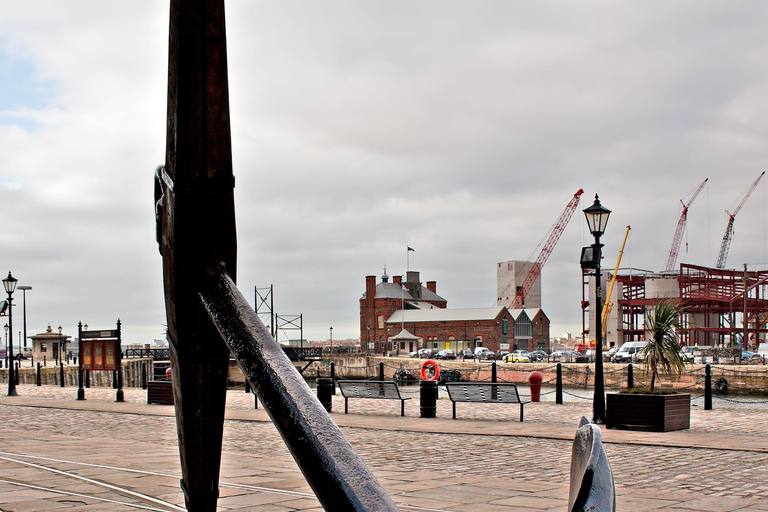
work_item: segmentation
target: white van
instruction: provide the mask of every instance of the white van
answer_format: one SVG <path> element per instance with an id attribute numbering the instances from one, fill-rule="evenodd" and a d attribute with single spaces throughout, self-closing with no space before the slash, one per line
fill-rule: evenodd
<path id="1" fill-rule="evenodd" d="M 620 346 L 612 358 L 612 361 L 616 363 L 631 362 L 638 361 L 640 353 L 643 350 L 647 343 L 646 341 L 640 341 L 638 342 L 627 342 Z"/>
<path id="2" fill-rule="evenodd" d="M 476 347 L 474 353 L 477 361 L 478 360 L 492 359 L 494 357 L 488 357 L 494 353 L 489 349 L 485 347 Z"/>

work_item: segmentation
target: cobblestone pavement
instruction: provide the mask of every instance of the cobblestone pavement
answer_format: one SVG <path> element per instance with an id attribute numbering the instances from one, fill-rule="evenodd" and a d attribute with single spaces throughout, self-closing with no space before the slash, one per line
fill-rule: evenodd
<path id="1" fill-rule="evenodd" d="M 569 475 L 572 439 L 556 434 L 545 438 L 515 434 L 523 426 L 539 430 L 543 434 L 557 426 L 574 434 L 581 415 L 590 415 L 591 403 L 584 401 L 559 406 L 552 403 L 528 404 L 525 424 L 518 423 L 518 407 L 481 404 L 459 404 L 458 417 L 465 421 L 450 423 L 451 402 L 439 400 L 438 418 L 448 419 L 447 425 L 461 425 L 461 431 L 426 432 L 386 426 L 400 421 L 397 401 L 350 400 L 350 415 L 343 415 L 343 397 L 334 398 L 334 417 L 356 450 L 396 499 L 399 487 L 389 479 L 393 475 L 428 475 L 431 480 L 456 483 L 457 489 L 472 484 L 491 488 L 530 489 L 535 498 L 556 498 L 560 501 L 541 504 L 540 510 L 563 510 Z M 686 439 L 693 439 L 691 446 L 668 445 L 669 433 L 633 438 L 626 434 L 604 431 L 608 457 L 614 472 L 620 510 L 679 510 L 768 511 L 768 483 L 765 478 L 768 467 L 768 445 L 756 443 L 768 435 L 768 411 L 757 409 L 732 409 L 723 405 L 711 412 L 694 406 Z M 12 405 L 5 398 L 0 405 L 0 415 L 18 418 L 18 432 L 45 432 L 53 438 L 85 434 L 92 439 L 146 439 L 160 446 L 176 448 L 175 423 L 170 406 L 151 406 L 167 415 L 117 414 L 112 411 L 91 411 Z M 270 422 L 230 418 L 224 426 L 224 452 L 233 456 L 246 454 L 254 459 L 290 461 L 289 453 Z M 75 388 L 19 386 L 19 395 L 74 402 Z M 253 409 L 253 397 L 240 389 L 228 392 L 228 411 L 245 413 Z M 86 389 L 87 402 L 114 402 L 114 389 Z M 421 423 L 417 399 L 407 401 L 405 425 Z M 146 404 L 146 390 L 125 389 L 126 403 Z M 492 506 L 464 510 L 521 510 L 518 504 L 497 502 Z M 723 440 L 715 447 L 696 447 L 697 436 Z M 370 418 L 365 427 L 344 426 L 344 421 Z M 490 424 L 495 434 L 477 434 Z"/>

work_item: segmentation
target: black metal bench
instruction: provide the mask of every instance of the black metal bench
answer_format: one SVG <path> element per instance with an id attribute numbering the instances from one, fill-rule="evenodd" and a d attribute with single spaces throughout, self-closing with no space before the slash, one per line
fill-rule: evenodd
<path id="1" fill-rule="evenodd" d="M 345 414 L 348 414 L 348 398 L 390 399 L 397 399 L 401 401 L 401 416 L 404 416 L 404 407 L 405 401 L 410 399 L 410 397 L 403 398 L 400 393 L 397 384 L 393 381 L 350 380 L 340 380 L 336 382 L 345 400 Z"/>
<path id="2" fill-rule="evenodd" d="M 516 403 L 520 404 L 520 421 L 524 422 L 524 404 L 530 402 L 521 400 L 516 384 L 508 383 L 468 382 L 450 382 L 445 384 L 450 399 L 453 403 L 453 419 L 456 419 L 456 403 L 461 402 L 484 403 Z"/>

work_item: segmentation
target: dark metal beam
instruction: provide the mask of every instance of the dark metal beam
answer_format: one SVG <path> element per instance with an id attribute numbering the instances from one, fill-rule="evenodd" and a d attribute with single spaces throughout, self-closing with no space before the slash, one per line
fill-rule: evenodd
<path id="1" fill-rule="evenodd" d="M 214 274 L 210 274 L 200 296 L 210 316 L 272 420 L 325 510 L 337 512 L 354 511 L 397 511 L 396 506 L 354 450 L 280 347 L 221 265 Z"/>

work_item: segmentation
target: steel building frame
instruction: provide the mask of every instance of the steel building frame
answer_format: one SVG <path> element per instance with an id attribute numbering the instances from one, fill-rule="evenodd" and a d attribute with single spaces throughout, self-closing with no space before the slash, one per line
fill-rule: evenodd
<path id="1" fill-rule="evenodd" d="M 681 263 L 679 273 L 671 275 L 667 273 L 657 274 L 651 273 L 621 274 L 616 277 L 623 288 L 622 298 L 617 301 L 622 325 L 619 326 L 621 342 L 645 340 L 644 315 L 648 308 L 659 302 L 662 298 L 651 298 L 646 295 L 646 282 L 649 277 L 667 277 L 678 281 L 678 297 L 682 300 L 684 311 L 682 320 L 681 345 L 691 345 L 730 346 L 734 341 L 740 346 L 742 339 L 748 339 L 747 348 L 756 348 L 758 343 L 768 341 L 768 270 L 748 271 L 746 267 L 742 270 L 728 270 Z"/>

